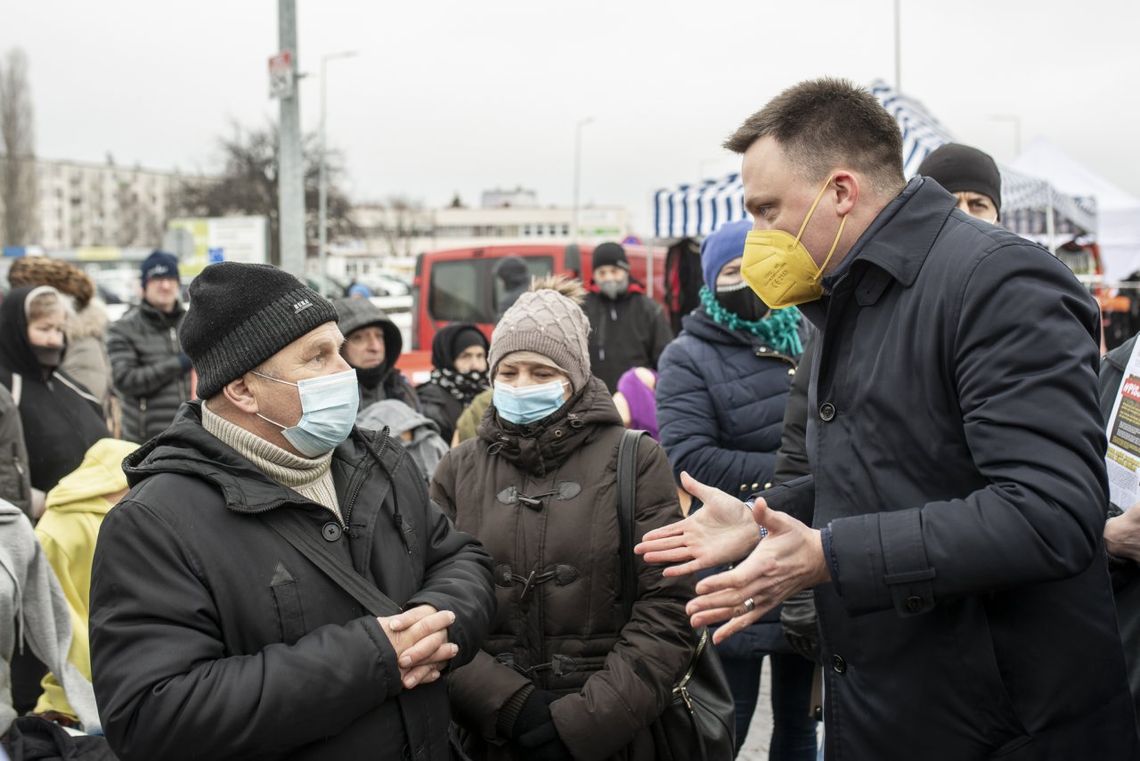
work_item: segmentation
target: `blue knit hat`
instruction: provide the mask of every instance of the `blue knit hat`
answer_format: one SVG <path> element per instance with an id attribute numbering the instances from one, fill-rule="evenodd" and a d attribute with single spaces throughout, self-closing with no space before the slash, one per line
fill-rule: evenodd
<path id="1" fill-rule="evenodd" d="M 743 255 L 746 236 L 752 228 L 752 223 L 746 220 L 725 224 L 702 242 L 701 249 L 701 264 L 704 281 L 711 291 L 716 292 L 716 278 L 727 263 Z"/>
<path id="2" fill-rule="evenodd" d="M 173 278 L 180 283 L 179 264 L 177 257 L 169 253 L 158 250 L 154 250 L 142 263 L 141 274 L 142 287 L 145 289 L 148 281 L 153 278 Z"/>

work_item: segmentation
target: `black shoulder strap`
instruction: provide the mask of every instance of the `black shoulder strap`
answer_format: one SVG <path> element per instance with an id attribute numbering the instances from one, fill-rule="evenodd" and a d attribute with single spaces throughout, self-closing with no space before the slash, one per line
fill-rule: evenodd
<path id="1" fill-rule="evenodd" d="M 637 450 L 641 439 L 647 432 L 640 430 L 627 430 L 623 434 L 619 444 L 617 460 L 617 481 L 620 540 L 620 584 L 622 603 L 626 620 L 632 615 L 632 609 L 637 596 L 636 558 L 633 552 L 634 543 L 637 472 Z"/>
<path id="2" fill-rule="evenodd" d="M 266 516 L 266 522 L 280 535 L 311 562 L 375 616 L 386 617 L 402 612 L 402 608 L 352 569 L 344 566 L 329 551 L 327 544 L 317 538 L 315 534 L 306 530 L 294 520 L 279 520 L 284 516 L 271 514 Z"/>

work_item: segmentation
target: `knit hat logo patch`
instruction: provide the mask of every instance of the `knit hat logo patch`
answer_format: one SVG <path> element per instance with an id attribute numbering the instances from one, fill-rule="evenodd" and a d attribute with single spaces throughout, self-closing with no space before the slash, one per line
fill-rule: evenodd
<path id="1" fill-rule="evenodd" d="M 310 300 L 306 298 L 301 300 L 293 305 L 294 314 L 299 314 L 305 310 L 310 308 L 314 305 Z"/>

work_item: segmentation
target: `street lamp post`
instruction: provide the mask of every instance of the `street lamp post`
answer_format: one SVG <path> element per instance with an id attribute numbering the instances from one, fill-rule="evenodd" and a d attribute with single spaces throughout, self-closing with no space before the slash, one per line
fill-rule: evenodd
<path id="1" fill-rule="evenodd" d="M 322 296 L 326 295 L 327 273 L 326 266 L 327 244 L 327 162 L 326 158 L 327 78 L 327 63 L 331 60 L 350 58 L 358 55 L 353 50 L 323 55 L 321 59 L 320 82 L 321 96 L 319 138 L 318 220 L 319 291 Z"/>
<path id="2" fill-rule="evenodd" d="M 573 181 L 573 197 L 571 238 L 573 243 L 577 243 L 579 235 L 579 200 L 580 178 L 581 138 L 582 128 L 593 122 L 593 116 L 577 121 L 575 128 L 574 170 Z"/>
<path id="3" fill-rule="evenodd" d="M 1021 116 L 1014 114 L 991 114 L 990 119 L 994 121 L 999 121 L 1011 123 L 1014 128 L 1014 156 L 1015 158 L 1021 154 L 1022 132 Z"/>

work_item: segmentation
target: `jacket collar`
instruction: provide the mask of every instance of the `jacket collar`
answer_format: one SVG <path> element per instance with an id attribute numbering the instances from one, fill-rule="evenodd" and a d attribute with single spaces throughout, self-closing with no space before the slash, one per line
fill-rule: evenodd
<path id="1" fill-rule="evenodd" d="M 1126 370 L 1127 365 L 1133 351 L 1138 336 L 1134 336 L 1105 355 L 1104 361 L 1122 372 Z"/>
<path id="2" fill-rule="evenodd" d="M 848 256 L 852 266 L 861 261 L 876 265 L 906 287 L 913 285 L 938 235 L 956 204 L 953 196 L 933 182 L 917 176 L 880 212 L 856 242 Z"/>
<path id="3" fill-rule="evenodd" d="M 542 477 L 559 468 L 573 452 L 590 441 L 600 426 L 621 426 L 622 422 L 606 386 L 601 380 L 591 377 L 586 387 L 570 398 L 564 406 L 550 417 L 527 426 L 516 426 L 500 419 L 492 404 L 478 429 L 479 438 L 487 443 L 489 453 L 504 458 L 523 471 Z"/>
<path id="4" fill-rule="evenodd" d="M 247 459 L 205 430 L 201 422 L 200 400 L 183 404 L 170 427 L 135 451 L 123 461 L 123 470 L 132 489 L 150 476 L 162 473 L 178 473 L 209 481 L 220 490 L 229 509 L 245 513 L 262 513 L 286 504 L 307 504 L 308 500 L 292 490 L 274 481 Z M 342 498 L 359 470 L 374 467 L 375 463 L 366 448 L 380 446 L 383 434 L 354 428 L 350 437 L 334 451 L 332 471 L 338 497 Z"/>

